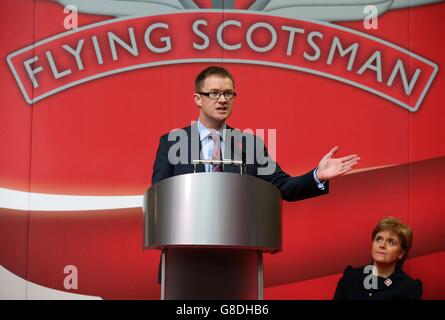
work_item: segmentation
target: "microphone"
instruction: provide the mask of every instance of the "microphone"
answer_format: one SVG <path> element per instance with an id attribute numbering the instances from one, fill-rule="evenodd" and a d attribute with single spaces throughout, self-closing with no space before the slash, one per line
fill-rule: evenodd
<path id="1" fill-rule="evenodd" d="M 208 164 L 217 165 L 219 164 L 223 166 L 224 168 L 224 165 L 236 165 L 240 167 L 240 174 L 244 175 L 244 162 L 241 160 L 215 160 L 209 159 L 211 160 L 204 160 L 200 159 L 198 160 L 194 160 L 192 161 L 194 166 L 194 173 L 196 173 L 196 166 L 199 164 Z"/>

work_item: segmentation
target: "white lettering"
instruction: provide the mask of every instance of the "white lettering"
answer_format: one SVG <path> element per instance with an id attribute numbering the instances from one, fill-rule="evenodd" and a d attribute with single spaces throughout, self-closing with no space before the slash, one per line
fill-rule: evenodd
<path id="1" fill-rule="evenodd" d="M 132 27 L 131 26 L 128 30 L 130 36 L 131 46 L 130 46 L 126 43 L 120 38 L 112 32 L 110 31 L 108 32 L 108 36 L 110 47 L 111 48 L 113 61 L 119 60 L 118 59 L 116 47 L 116 43 L 117 43 L 123 48 L 133 55 L 134 56 L 138 56 L 138 50 L 135 38 L 134 31 Z"/>
<path id="2" fill-rule="evenodd" d="M 73 5 L 67 5 L 66 7 L 65 5 L 63 12 L 68 15 L 64 20 L 64 27 L 66 30 L 77 29 L 78 27 L 78 12 L 77 8 Z"/>
<path id="3" fill-rule="evenodd" d="M 145 36 L 144 35 L 145 43 L 148 49 L 155 53 L 164 53 L 170 51 L 172 47 L 170 37 L 166 36 L 167 37 L 161 37 L 159 40 L 165 44 L 163 47 L 155 47 L 152 43 L 150 39 L 151 32 L 156 29 L 164 29 L 168 30 L 169 28 L 168 24 L 162 23 L 155 23 L 146 29 Z"/>
<path id="4" fill-rule="evenodd" d="M 66 265 L 64 269 L 64 274 L 69 274 L 65 277 L 64 282 L 64 288 L 68 290 L 78 289 L 78 270 L 76 266 L 72 265 Z"/>
<path id="5" fill-rule="evenodd" d="M 223 37 L 223 32 L 226 27 L 231 25 L 236 26 L 240 28 L 241 26 L 241 22 L 234 20 L 229 20 L 225 21 L 218 27 L 217 32 L 217 40 L 220 46 L 226 50 L 231 51 L 236 50 L 241 48 L 241 43 L 230 45 L 224 42 Z"/>
<path id="6" fill-rule="evenodd" d="M 365 29 L 369 30 L 374 29 L 378 29 L 378 8 L 374 5 L 368 5 L 364 7 L 363 12 L 364 14 L 368 14 L 365 18 L 363 22 L 363 25 Z"/>
<path id="7" fill-rule="evenodd" d="M 275 45 L 277 41 L 277 35 L 275 29 L 269 24 L 263 22 L 259 22 L 254 24 L 248 29 L 246 37 L 247 37 L 247 42 L 250 48 L 255 51 L 263 53 L 271 50 Z M 263 47 L 260 47 L 254 44 L 252 37 L 253 32 L 259 28 L 263 28 L 267 29 L 270 33 L 271 35 L 271 39 L 269 44 Z"/>
<path id="8" fill-rule="evenodd" d="M 38 88 L 39 86 L 37 81 L 35 77 L 36 74 L 42 71 L 43 71 L 43 67 L 40 66 L 34 69 L 32 69 L 30 65 L 39 60 L 40 59 L 36 56 L 23 62 L 28 75 L 30 78 L 33 84 L 34 89 L 35 88 Z"/>
<path id="9" fill-rule="evenodd" d="M 193 48 L 197 49 L 198 50 L 204 50 L 208 48 L 210 43 L 209 37 L 199 29 L 198 25 L 203 25 L 207 26 L 207 21 L 205 20 L 198 20 L 193 23 L 193 32 L 202 39 L 203 39 L 203 44 L 198 44 L 195 42 L 193 42 Z"/>
<path id="10" fill-rule="evenodd" d="M 83 70 L 84 68 L 80 55 L 80 53 L 82 49 L 84 43 L 84 39 L 81 39 L 78 43 L 77 47 L 75 50 L 71 48 L 71 47 L 67 45 L 63 45 L 62 47 L 74 56 L 76 60 L 77 65 L 79 70 Z"/>
<path id="11" fill-rule="evenodd" d="M 295 34 L 297 33 L 302 34 L 304 34 L 305 30 L 304 29 L 292 27 L 284 25 L 283 27 L 282 25 L 282 30 L 287 31 L 289 31 L 289 35 L 288 44 L 287 48 L 286 55 L 290 56 L 291 55 L 293 51 Z"/>
<path id="12" fill-rule="evenodd" d="M 397 59 L 397 61 L 389 78 L 387 84 L 387 86 L 391 86 L 396 78 L 397 74 L 400 74 L 406 95 L 410 95 L 419 76 L 421 72 L 421 70 L 417 68 L 416 69 L 414 74 L 412 78 L 408 84 L 407 73 L 405 70 L 403 62 L 399 59 Z"/>
<path id="13" fill-rule="evenodd" d="M 319 32 L 315 31 L 308 33 L 308 37 L 307 39 L 309 44 L 314 50 L 314 55 L 310 55 L 306 52 L 304 52 L 304 58 L 310 61 L 315 61 L 319 59 L 321 55 L 321 52 L 319 46 L 314 42 L 313 38 L 316 37 L 323 39 L 323 34 Z"/>
<path id="14" fill-rule="evenodd" d="M 343 57 L 349 53 L 352 52 L 347 66 L 347 71 L 351 71 L 353 66 L 356 54 L 359 46 L 356 42 L 346 49 L 343 49 L 342 45 L 339 38 L 338 37 L 334 37 L 327 61 L 327 64 L 331 66 L 336 49 L 338 49 L 340 56 Z"/>
<path id="15" fill-rule="evenodd" d="M 357 72 L 357 74 L 361 75 L 365 71 L 368 69 L 372 70 L 376 72 L 377 80 L 377 81 L 381 83 L 382 81 L 382 69 L 381 56 L 381 52 L 377 50 L 374 53 L 362 66 Z M 375 66 L 373 63 L 375 60 Z"/>
<path id="16" fill-rule="evenodd" d="M 93 44 L 95 51 L 97 60 L 100 66 L 101 65 L 104 63 L 101 51 L 99 45 L 98 40 L 96 36 L 93 36 L 92 39 Z"/>
<path id="17" fill-rule="evenodd" d="M 51 52 L 50 51 L 46 51 L 46 53 L 45 53 L 50 64 L 50 67 L 52 71 L 54 78 L 57 79 L 64 77 L 72 73 L 73 72 L 69 69 L 65 70 L 66 71 L 59 72 L 54 61 L 54 59 Z"/>

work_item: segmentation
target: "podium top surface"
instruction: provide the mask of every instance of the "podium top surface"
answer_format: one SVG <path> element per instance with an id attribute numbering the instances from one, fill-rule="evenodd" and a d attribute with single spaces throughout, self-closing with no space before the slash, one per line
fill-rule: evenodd
<path id="1" fill-rule="evenodd" d="M 217 173 L 197 173 L 180 175 L 162 180 L 147 190 L 144 196 L 144 248 L 161 249 L 168 247 L 190 246 L 195 247 L 227 247 L 251 249 L 266 251 L 281 251 L 281 239 L 282 235 L 281 220 L 281 195 L 279 189 L 270 183 L 252 176 L 221 172 Z"/>

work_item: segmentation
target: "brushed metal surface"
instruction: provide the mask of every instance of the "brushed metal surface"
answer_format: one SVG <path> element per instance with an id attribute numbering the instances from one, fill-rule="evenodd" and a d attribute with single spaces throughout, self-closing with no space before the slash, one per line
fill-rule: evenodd
<path id="1" fill-rule="evenodd" d="M 282 231 L 281 226 L 281 195 L 279 190 L 272 184 L 255 177 L 231 173 L 195 173 L 176 176 L 161 181 L 147 190 L 144 196 L 144 248 L 160 249 L 170 246 L 214 246 L 259 249 L 265 251 L 277 251 L 281 250 Z"/>

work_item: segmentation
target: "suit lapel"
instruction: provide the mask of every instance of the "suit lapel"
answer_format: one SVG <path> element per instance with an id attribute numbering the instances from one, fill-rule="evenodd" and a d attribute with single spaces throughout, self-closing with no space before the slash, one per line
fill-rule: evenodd
<path id="1" fill-rule="evenodd" d="M 193 160 L 197 160 L 201 159 L 201 153 L 202 147 L 199 135 L 198 127 L 197 126 L 197 122 L 194 122 L 192 125 L 186 128 L 187 134 L 189 138 L 188 140 L 189 146 L 188 151 L 189 149 L 188 160 L 192 167 L 192 173 L 193 171 L 194 166 L 193 164 Z M 205 172 L 205 167 L 203 164 L 200 164 L 196 165 L 196 172 Z"/>

